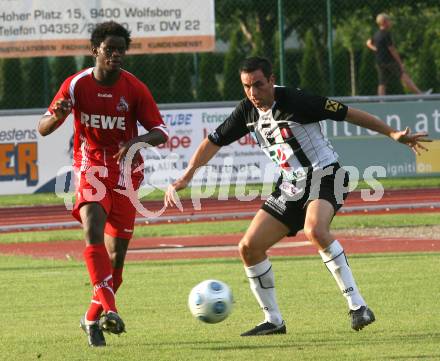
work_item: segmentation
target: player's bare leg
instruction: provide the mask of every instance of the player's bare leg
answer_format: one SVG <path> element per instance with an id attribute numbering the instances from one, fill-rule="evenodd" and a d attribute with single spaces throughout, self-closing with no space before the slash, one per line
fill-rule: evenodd
<path id="1" fill-rule="evenodd" d="M 422 92 L 417 86 L 409 75 L 405 72 L 403 72 L 400 79 L 404 86 L 409 89 L 412 93 L 419 94 L 423 93 Z"/>
<path id="2" fill-rule="evenodd" d="M 105 243 L 113 268 L 123 268 L 130 240 L 122 238 L 117 237 L 113 237 L 106 234 L 104 239 Z"/>
<path id="3" fill-rule="evenodd" d="M 104 229 L 107 216 L 103 208 L 99 203 L 95 202 L 91 202 L 83 205 L 80 209 L 80 215 L 83 227 L 85 241 L 87 246 L 94 244 L 99 244 L 104 242 Z"/>
<path id="4" fill-rule="evenodd" d="M 251 289 L 265 315 L 265 321 L 254 328 L 242 334 L 242 336 L 250 336 L 286 333 L 286 328 L 277 304 L 275 290 L 274 273 L 272 269 L 272 265 L 267 256 L 266 251 L 272 246 L 283 238 L 289 231 L 288 227 L 263 210 L 259 210 L 257 213 L 239 244 L 239 251 L 245 267 L 245 271 L 250 283 Z"/>
<path id="5" fill-rule="evenodd" d="M 341 245 L 330 232 L 329 228 L 334 215 L 334 209 L 331 203 L 322 199 L 318 199 L 311 202 L 307 208 L 304 230 L 306 236 L 318 249 L 324 263 L 333 276 L 342 293 L 347 300 L 352 323 L 352 328 L 358 331 L 375 320 L 374 315 L 367 306 L 359 291 L 346 258 L 345 253 Z"/>

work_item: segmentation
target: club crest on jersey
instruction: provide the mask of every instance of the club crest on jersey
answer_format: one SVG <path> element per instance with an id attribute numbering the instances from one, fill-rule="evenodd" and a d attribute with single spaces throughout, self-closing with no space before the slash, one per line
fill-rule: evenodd
<path id="1" fill-rule="evenodd" d="M 263 128 L 261 133 L 264 134 L 265 137 L 268 143 L 271 145 L 275 144 L 275 138 L 274 129 L 267 129 Z"/>
<path id="2" fill-rule="evenodd" d="M 129 108 L 129 106 L 127 102 L 123 96 L 121 96 L 118 104 L 116 108 L 119 112 L 128 112 Z"/>

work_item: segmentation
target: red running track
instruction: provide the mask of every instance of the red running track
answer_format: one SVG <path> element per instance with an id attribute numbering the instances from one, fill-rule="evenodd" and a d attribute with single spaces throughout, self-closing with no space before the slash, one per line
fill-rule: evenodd
<path id="1" fill-rule="evenodd" d="M 131 243 L 127 259 L 131 260 L 160 259 L 238 257 L 237 245 L 240 239 L 240 234 L 233 235 L 170 237 L 134 239 Z M 387 191 L 379 201 L 373 202 L 368 202 L 362 199 L 360 192 L 353 192 L 349 197 L 343 209 L 348 209 L 361 206 L 357 212 L 364 213 L 368 205 L 381 206 L 373 210 L 368 213 L 387 213 L 386 207 L 399 206 L 399 209 L 390 208 L 388 212 L 409 212 L 414 211 L 414 205 L 418 204 L 417 212 L 428 212 L 439 211 L 438 204 L 440 200 L 440 189 L 419 189 L 412 190 Z M 440 252 L 440 239 L 377 237 L 358 237 L 338 235 L 347 253 L 422 252 Z M 63 242 L 0 244 L 0 254 L 27 255 L 37 257 L 61 259 L 81 259 L 84 246 L 82 241 Z M 0 230 L 2 225 L 71 222 L 72 218 L 69 212 L 62 206 L 40 206 L 30 207 L 0 208 Z M 228 214 L 242 212 L 254 213 L 261 206 L 262 200 L 243 202 L 236 200 L 221 201 L 208 199 L 203 201 L 201 209 L 195 209 L 191 201 L 183 201 L 184 212 L 174 209 L 167 209 L 164 213 L 165 217 L 204 215 L 209 219 L 209 214 Z M 316 254 L 316 249 L 307 242 L 302 233 L 294 238 L 285 238 L 269 251 L 270 255 L 289 256 L 296 256 Z M 162 201 L 144 203 L 151 210 L 158 210 L 162 208 Z"/>
<path id="2" fill-rule="evenodd" d="M 370 213 L 406 213 L 414 209 L 414 205 L 418 204 L 417 212 L 435 212 L 440 210 L 440 189 L 416 189 L 412 190 L 398 190 L 386 191 L 381 199 L 377 201 L 363 200 L 360 192 L 352 192 L 339 214 Z M 248 201 L 241 201 L 234 199 L 220 201 L 215 199 L 204 199 L 201 203 L 201 209 L 196 209 L 190 200 L 183 201 L 183 213 L 175 208 L 166 209 L 160 218 L 151 220 L 158 223 L 162 219 L 185 219 L 185 217 L 199 216 L 209 220 L 209 215 L 224 214 L 223 220 L 234 213 L 255 213 L 260 207 L 263 201 L 259 199 Z M 66 222 L 75 222 L 68 209 L 67 211 L 63 205 L 50 206 L 12 207 L 0 208 L 0 232 L 2 227 L 14 225 L 27 225 Z M 150 201 L 142 204 L 151 212 L 156 212 L 162 209 L 163 201 Z M 359 208 L 355 211 L 349 209 L 354 207 Z M 397 206 L 397 208 L 386 208 L 389 206 Z M 380 209 L 370 209 L 379 206 Z M 231 216 L 228 218 L 237 218 L 237 216 Z"/>
<path id="3" fill-rule="evenodd" d="M 207 236 L 163 237 L 136 239 L 131 242 L 127 259 L 131 260 L 191 258 L 201 258 L 238 257 L 237 245 L 240 239 L 240 234 L 233 235 Z M 440 252 L 440 239 L 409 238 L 377 237 L 358 237 L 338 235 L 347 253 L 426 252 Z M 37 257 L 61 259 L 74 259 L 81 260 L 84 247 L 83 241 L 69 241 L 63 242 L 4 244 L 0 244 L 0 253 L 4 254 L 27 255 Z M 32 207 L 0 208 L 0 227 L 9 224 L 21 224 L 46 223 L 61 221 L 73 221 L 70 213 L 61 206 L 40 206 Z M 438 211 L 431 205 L 440 201 L 440 191 L 436 189 L 387 191 L 381 200 L 373 203 L 375 205 L 403 205 L 399 212 L 411 212 L 414 204 L 426 204 L 426 208 L 417 208 L 416 212 L 425 211 Z M 183 202 L 184 209 L 183 216 L 218 214 L 230 214 L 234 212 L 255 212 L 260 206 L 262 201 L 241 202 L 237 200 L 220 201 L 211 199 L 202 201 L 201 210 L 195 209 L 190 201 Z M 269 251 L 270 255 L 295 256 L 316 254 L 316 249 L 307 242 L 304 236 L 301 232 L 297 237 L 285 238 Z M 359 192 L 353 192 L 349 197 L 344 208 L 363 205 L 372 204 L 363 200 Z M 170 217 L 182 215 L 177 209 L 167 209 L 163 215 Z M 157 210 L 161 209 L 162 202 L 157 201 L 146 203 L 150 209 Z"/>
<path id="4" fill-rule="evenodd" d="M 164 237 L 145 238 L 132 240 L 126 259 L 130 261 L 151 260 L 181 259 L 234 257 L 239 258 L 237 247 L 241 234 L 233 235 L 206 236 Z M 356 237 L 337 234 L 338 238 L 344 247 L 347 254 L 368 253 L 413 252 L 440 252 L 440 238 L 436 240 L 421 238 L 369 237 Z M 40 258 L 82 260 L 82 254 L 84 247 L 84 241 L 65 241 L 62 242 L 0 244 L 0 254 L 22 255 Z M 317 255 L 316 248 L 309 244 L 302 233 L 297 236 L 284 239 L 268 251 L 271 256 L 292 256 Z"/>

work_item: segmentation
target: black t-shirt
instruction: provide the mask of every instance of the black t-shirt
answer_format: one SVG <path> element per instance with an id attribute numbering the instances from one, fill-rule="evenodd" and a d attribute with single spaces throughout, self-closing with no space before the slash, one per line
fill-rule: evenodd
<path id="1" fill-rule="evenodd" d="M 338 102 L 325 97 L 307 94 L 298 89 L 276 86 L 275 91 L 275 101 L 273 107 L 266 112 L 259 111 L 246 97 L 236 107 L 230 116 L 214 131 L 207 137 L 216 145 L 225 146 L 239 139 L 250 132 L 266 155 L 273 161 L 281 167 L 288 179 L 297 179 L 301 176 L 299 172 L 301 168 L 314 169 L 322 168 L 337 161 L 338 157 L 322 130 L 320 121 L 326 119 L 341 121 L 345 119 L 348 110 L 347 106 Z"/>
<path id="2" fill-rule="evenodd" d="M 376 56 L 376 62 L 379 64 L 387 64 L 395 62 L 395 60 L 389 50 L 388 47 L 393 45 L 392 37 L 390 32 L 385 30 L 378 30 L 374 35 L 372 40 L 377 49 Z"/>

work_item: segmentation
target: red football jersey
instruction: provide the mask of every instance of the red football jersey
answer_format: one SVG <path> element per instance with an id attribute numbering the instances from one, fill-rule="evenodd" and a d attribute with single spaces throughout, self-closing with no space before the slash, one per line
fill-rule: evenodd
<path id="1" fill-rule="evenodd" d="M 70 99 L 72 103 L 72 109 L 74 117 L 74 143 L 73 152 L 75 168 L 84 171 L 93 166 L 105 166 L 112 177 L 118 176 L 118 185 L 123 186 L 123 161 L 118 166 L 113 156 L 118 152 L 120 145 L 138 136 L 137 121 L 148 131 L 155 129 L 159 129 L 167 135 L 167 131 L 157 106 L 147 86 L 130 73 L 122 70 L 118 81 L 112 86 L 102 86 L 94 79 L 92 74 L 93 68 L 87 68 L 71 76 L 64 81 L 54 98 L 46 114 L 50 114 L 53 103 L 60 98 Z M 138 158 L 133 166 L 137 166 L 143 161 Z"/>

